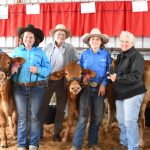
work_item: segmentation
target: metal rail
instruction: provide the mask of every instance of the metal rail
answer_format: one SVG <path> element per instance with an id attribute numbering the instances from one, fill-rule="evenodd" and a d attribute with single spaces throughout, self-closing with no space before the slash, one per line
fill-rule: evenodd
<path id="1" fill-rule="evenodd" d="M 136 48 L 139 52 L 140 50 L 140 52 L 144 57 L 146 60 L 150 60 L 150 48 Z M 106 48 L 112 52 L 111 55 L 112 53 L 113 57 L 116 57 L 119 52 L 121 51 L 120 48 Z M 13 51 L 14 47 L 0 47 L 3 51 L 9 54 Z M 76 47 L 76 48 L 79 53 L 83 53 L 81 52 L 87 48 L 88 47 Z"/>

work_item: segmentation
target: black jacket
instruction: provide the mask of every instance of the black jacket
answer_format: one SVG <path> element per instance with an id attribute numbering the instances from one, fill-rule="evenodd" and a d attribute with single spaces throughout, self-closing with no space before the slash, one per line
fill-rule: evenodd
<path id="1" fill-rule="evenodd" d="M 113 87 L 116 93 L 117 99 L 120 100 L 121 100 L 132 97 L 136 95 L 144 93 L 146 90 L 143 80 L 144 66 L 144 59 L 142 55 L 133 47 L 128 50 L 129 51 L 123 52 L 124 53 L 118 55 L 116 62 L 116 66 L 115 71 L 117 73 L 117 77 L 115 83 L 114 81 Z"/>

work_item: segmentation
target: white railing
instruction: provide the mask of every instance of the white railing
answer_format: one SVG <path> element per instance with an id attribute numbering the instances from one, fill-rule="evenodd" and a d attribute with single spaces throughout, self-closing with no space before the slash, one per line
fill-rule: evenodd
<path id="1" fill-rule="evenodd" d="M 89 2 L 94 1 L 92 0 L 0 0 L 0 4 L 12 4 L 21 3 L 19 2 L 24 3 L 42 3 L 57 2 Z M 93 0 L 95 1 L 130 1 L 132 0 Z"/>
<path id="2" fill-rule="evenodd" d="M 140 48 L 137 48 L 137 50 L 139 50 L 142 55 L 143 55 L 145 60 L 150 60 L 150 48 L 142 48 L 144 49 Z M 1 47 L 2 50 L 10 55 L 12 52 L 14 48 L 15 47 Z M 112 57 L 115 58 L 116 58 L 120 50 L 118 49 L 120 48 L 114 48 L 113 46 L 113 52 L 111 54 Z M 86 47 L 75 47 L 79 54 L 83 52 L 82 51 L 86 49 Z M 106 47 L 109 51 L 111 49 L 107 47 Z"/>
<path id="3" fill-rule="evenodd" d="M 135 42 L 135 47 L 138 48 L 150 48 L 150 37 L 136 37 Z M 16 47 L 16 38 L 14 37 L 0 37 L 0 47 Z M 77 37 L 73 36 L 73 37 L 67 39 L 66 41 L 70 43 L 76 47 L 86 47 L 86 45 L 82 42 L 82 38 L 81 37 Z M 110 37 L 110 41 L 106 44 L 106 47 L 120 47 L 120 45 L 119 38 L 117 37 Z M 45 38 L 41 44 L 39 45 L 41 46 L 45 45 L 47 43 L 51 40 L 53 39 L 49 37 L 45 37 Z"/>

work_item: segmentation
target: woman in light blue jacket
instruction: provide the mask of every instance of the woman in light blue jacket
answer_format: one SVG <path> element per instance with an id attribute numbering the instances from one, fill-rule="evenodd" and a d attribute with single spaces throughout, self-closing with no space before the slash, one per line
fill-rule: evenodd
<path id="1" fill-rule="evenodd" d="M 40 127 L 39 112 L 41 105 L 44 93 L 44 87 L 45 87 L 47 83 L 47 79 L 51 71 L 51 68 L 50 63 L 46 55 L 42 50 L 42 49 L 38 47 L 39 43 L 43 41 L 44 37 L 43 31 L 37 28 L 36 29 L 33 25 L 29 25 L 25 28 L 19 28 L 18 32 L 18 36 L 20 37 L 22 42 L 20 46 L 14 49 L 14 51 L 11 56 L 14 58 L 15 57 L 23 57 L 25 60 L 25 62 L 21 67 L 17 65 L 17 62 L 12 68 L 14 87 L 13 86 L 14 92 L 14 97 L 17 109 L 18 115 L 18 150 L 27 150 L 25 149 L 34 150 L 38 150 L 40 137 Z"/>

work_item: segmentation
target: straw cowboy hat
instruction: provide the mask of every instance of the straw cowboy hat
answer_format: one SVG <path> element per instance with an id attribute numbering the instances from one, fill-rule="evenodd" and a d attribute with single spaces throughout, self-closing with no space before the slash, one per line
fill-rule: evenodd
<path id="1" fill-rule="evenodd" d="M 36 28 L 31 24 L 27 25 L 25 28 L 19 27 L 18 30 L 18 37 L 20 38 L 23 33 L 27 31 L 31 32 L 38 38 L 40 42 L 42 42 L 44 38 L 44 34 L 42 30 L 38 28 Z"/>
<path id="2" fill-rule="evenodd" d="M 87 34 L 83 35 L 82 40 L 84 43 L 89 44 L 89 39 L 94 36 L 99 37 L 101 38 L 103 43 L 105 44 L 108 43 L 109 39 L 109 36 L 105 34 L 101 34 L 100 30 L 97 28 L 93 28 L 90 33 L 85 33 Z"/>
<path id="3" fill-rule="evenodd" d="M 58 26 L 57 24 L 55 28 L 50 30 L 50 35 L 53 36 L 54 36 L 55 32 L 58 31 L 64 31 L 66 34 L 66 40 L 71 34 L 70 30 L 65 27 L 66 26 L 62 24 L 58 24 Z"/>

